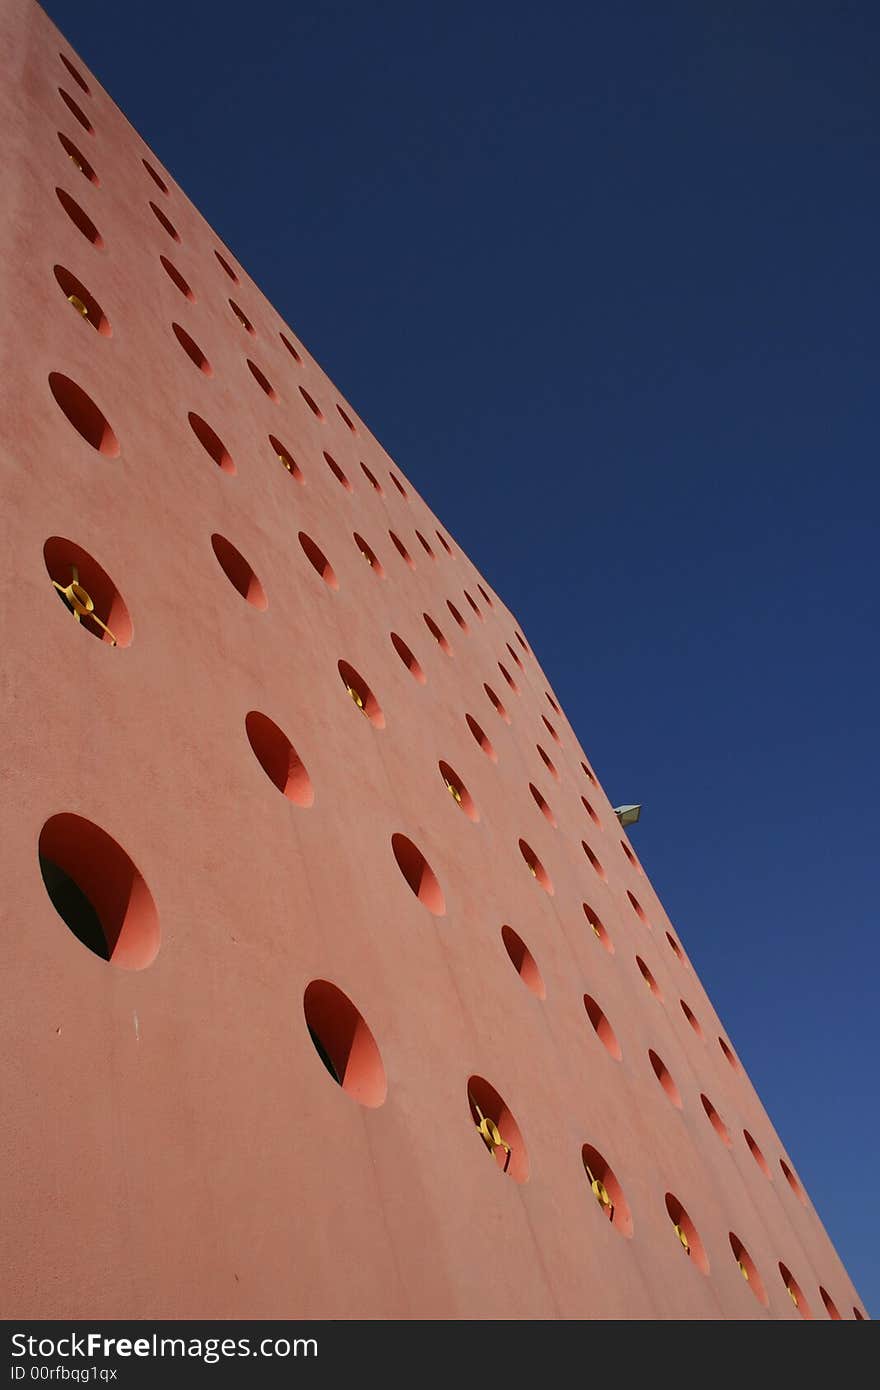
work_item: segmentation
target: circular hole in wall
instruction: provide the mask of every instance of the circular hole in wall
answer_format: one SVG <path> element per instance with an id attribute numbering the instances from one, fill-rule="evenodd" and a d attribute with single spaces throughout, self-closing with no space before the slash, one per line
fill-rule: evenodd
<path id="1" fill-rule="evenodd" d="M 58 138 L 68 157 L 82 175 L 95 186 L 100 186 L 100 181 L 94 169 L 75 144 L 63 133 L 58 132 Z"/>
<path id="2" fill-rule="evenodd" d="M 584 1007 L 594 1030 L 609 1054 L 617 1061 L 622 1061 L 622 1051 L 616 1035 L 606 1016 L 594 998 L 586 993 L 583 997 Z"/>
<path id="3" fill-rule="evenodd" d="M 545 691 L 545 697 L 555 712 L 561 716 L 561 709 L 548 691 Z"/>
<path id="4" fill-rule="evenodd" d="M 708 1275 L 710 1266 L 701 1239 L 693 1222 L 679 1200 L 671 1193 L 667 1192 L 665 1199 L 666 1209 L 682 1248 L 702 1274 Z"/>
<path id="5" fill-rule="evenodd" d="M 336 408 L 339 415 L 347 427 L 351 432 L 356 434 L 357 432 L 356 428 L 353 422 L 341 405 L 337 403 Z"/>
<path id="6" fill-rule="evenodd" d="M 245 718 L 246 733 L 253 752 L 266 775 L 276 788 L 289 800 L 302 807 L 310 807 L 314 801 L 314 790 L 307 771 L 296 750 L 284 732 L 266 715 L 258 711 L 250 711 Z"/>
<path id="7" fill-rule="evenodd" d="M 195 302 L 195 295 L 188 283 L 179 271 L 169 259 L 161 254 L 160 261 L 167 274 L 180 292 L 191 302 Z"/>
<path id="8" fill-rule="evenodd" d="M 63 53 L 59 53 L 60 60 L 70 75 L 80 88 L 86 95 L 90 95 L 90 90 L 86 82 L 72 63 Z"/>
<path id="9" fill-rule="evenodd" d="M 509 925 L 503 925 L 501 931 L 502 939 L 509 959 L 525 985 L 540 999 L 546 999 L 546 989 L 536 961 L 518 934 Z"/>
<path id="10" fill-rule="evenodd" d="M 759 1273 L 748 1251 L 741 1241 L 734 1233 L 730 1231 L 729 1239 L 734 1258 L 739 1268 L 740 1273 L 755 1297 L 764 1307 L 768 1306 L 769 1300 Z"/>
<path id="11" fill-rule="evenodd" d="M 558 770 L 546 752 L 540 745 L 536 745 L 539 754 L 550 772 L 557 781 L 561 780 Z"/>
<path id="12" fill-rule="evenodd" d="M 471 1118 L 485 1147 L 498 1166 L 518 1183 L 524 1183 L 528 1178 L 529 1166 L 528 1156 L 522 1134 L 512 1113 L 498 1092 L 482 1077 L 473 1075 L 468 1079 L 467 1088 L 468 1104 Z"/>
<path id="13" fill-rule="evenodd" d="M 129 612 L 123 598 L 108 574 L 89 553 L 73 542 L 54 535 L 45 542 L 43 552 L 46 568 L 60 601 L 83 629 L 107 644 L 125 648 L 132 643 L 133 628 Z"/>
<path id="14" fill-rule="evenodd" d="M 169 190 L 164 181 L 158 173 L 145 158 L 142 158 L 142 163 L 148 174 L 164 195 L 168 196 Z"/>
<path id="15" fill-rule="evenodd" d="M 353 491 L 351 483 L 341 467 L 328 452 L 324 451 L 323 456 L 330 470 L 343 488 L 349 492 Z"/>
<path id="16" fill-rule="evenodd" d="M 738 1072 L 742 1072 L 742 1067 L 732 1050 L 720 1035 L 718 1041 L 721 1049 L 726 1059 L 732 1068 Z"/>
<path id="17" fill-rule="evenodd" d="M 363 537 L 357 533 L 353 533 L 353 537 L 356 545 L 361 555 L 378 577 L 385 578 L 385 572 L 381 563 L 375 553 Z"/>
<path id="18" fill-rule="evenodd" d="M 447 606 L 451 614 L 458 625 L 465 633 L 469 633 L 469 627 L 466 621 L 458 609 L 447 599 Z"/>
<path id="19" fill-rule="evenodd" d="M 340 677 L 351 700 L 375 728 L 382 730 L 385 726 L 384 714 L 372 691 L 363 678 L 347 661 L 339 660 L 338 667 Z"/>
<path id="20" fill-rule="evenodd" d="M 432 560 L 436 561 L 436 556 L 431 546 L 420 532 L 416 530 L 416 536 L 423 548 Z"/>
<path id="21" fill-rule="evenodd" d="M 403 876 L 412 891 L 424 906 L 435 916 L 444 916 L 446 911 L 444 897 L 439 882 L 424 856 L 412 841 L 402 834 L 396 832 L 391 841 L 394 857 Z"/>
<path id="22" fill-rule="evenodd" d="M 149 206 L 162 227 L 175 242 L 180 243 L 181 239 L 179 234 L 174 226 L 168 218 L 154 202 L 150 201 Z"/>
<path id="23" fill-rule="evenodd" d="M 542 721 L 556 743 L 561 745 L 561 740 L 559 735 L 555 728 L 547 718 L 542 715 Z"/>
<path id="24" fill-rule="evenodd" d="M 389 535 L 397 551 L 411 569 L 415 569 L 415 564 L 411 556 L 402 542 L 393 531 L 389 531 Z"/>
<path id="25" fill-rule="evenodd" d="M 514 634 L 523 649 L 528 653 L 529 649 L 525 640 L 518 630 L 514 630 Z"/>
<path id="26" fill-rule="evenodd" d="M 663 1002 L 663 996 L 659 986 L 656 980 L 648 967 L 641 957 L 636 956 L 636 963 L 641 974 L 646 984 L 654 996 L 661 1002 Z"/>
<path id="27" fill-rule="evenodd" d="M 635 896 L 629 891 L 627 891 L 627 897 L 636 915 L 645 926 L 650 928 L 650 924 L 643 908 Z"/>
<path id="28" fill-rule="evenodd" d="M 513 692 L 520 695 L 519 687 L 504 666 L 499 661 L 498 666 L 503 677 Z"/>
<path id="29" fill-rule="evenodd" d="M 780 1158 L 779 1162 L 781 1170 L 790 1188 L 799 1199 L 803 1205 L 807 1205 L 806 1195 L 802 1187 L 794 1173 L 784 1160 Z"/>
<path id="30" fill-rule="evenodd" d="M 520 670 L 525 669 L 521 660 L 518 654 L 509 643 L 506 643 L 506 648 L 512 659 Z M 557 743 L 561 742 L 560 738 L 553 727 L 548 720 L 544 719 L 544 723 Z"/>
<path id="31" fill-rule="evenodd" d="M 301 546 L 310 563 L 331 590 L 339 590 L 339 585 L 337 577 L 330 563 L 318 546 L 305 532 L 298 532 L 298 538 Z"/>
<path id="32" fill-rule="evenodd" d="M 375 491 L 380 495 L 384 495 L 381 485 L 375 476 L 365 463 L 361 461 L 360 466 L 364 474 Z"/>
<path id="33" fill-rule="evenodd" d="M 529 845 L 521 838 L 518 843 L 520 851 L 531 874 L 545 891 L 552 896 L 555 890 L 549 875 L 543 865 Z"/>
<path id="34" fill-rule="evenodd" d="M 469 729 L 474 738 L 488 758 L 494 763 L 498 762 L 497 754 L 491 742 L 488 737 L 476 721 L 470 714 L 466 714 L 465 718 Z"/>
<path id="35" fill-rule="evenodd" d="M 529 782 L 529 789 L 534 800 L 544 816 L 553 828 L 557 828 L 557 821 L 549 804 L 535 785 Z"/>
<path id="36" fill-rule="evenodd" d="M 684 1000 L 680 1000 L 680 1006 L 688 1022 L 695 1033 L 701 1040 L 705 1040 L 703 1030 L 699 1020 Z"/>
<path id="37" fill-rule="evenodd" d="M 812 1320 L 812 1312 L 800 1286 L 788 1268 L 780 1261 L 778 1267 L 784 1285 L 792 1302 L 802 1317 L 806 1320 Z"/>
<path id="38" fill-rule="evenodd" d="M 641 867 L 635 855 L 630 847 L 625 840 L 621 839 L 620 845 L 626 857 L 632 866 L 639 872 L 641 872 Z"/>
<path id="39" fill-rule="evenodd" d="M 220 567 L 233 587 L 249 604 L 260 610 L 265 610 L 268 606 L 268 600 L 262 585 L 256 574 L 248 562 L 232 543 L 218 533 L 214 533 L 211 538 L 211 544 Z"/>
<path id="40" fill-rule="evenodd" d="M 286 349 L 298 364 L 301 364 L 302 360 L 301 356 L 296 348 L 283 333 L 279 333 L 279 336 Z"/>
<path id="41" fill-rule="evenodd" d="M 453 654 L 451 646 L 439 627 L 427 613 L 423 613 L 423 618 L 426 625 L 437 643 L 447 656 L 452 657 Z"/>
<path id="42" fill-rule="evenodd" d="M 750 1152 L 756 1163 L 767 1179 L 772 1181 L 772 1174 L 769 1166 L 760 1148 L 754 1139 L 747 1130 L 743 1130 L 743 1135 Z"/>
<path id="43" fill-rule="evenodd" d="M 601 823 L 599 817 L 593 807 L 584 796 L 581 796 L 581 800 L 584 807 L 588 814 L 595 824 L 601 828 Z"/>
<path id="44" fill-rule="evenodd" d="M 192 337 L 178 323 L 172 323 L 172 330 L 178 342 L 195 366 L 205 375 L 209 377 L 213 376 L 213 369 L 206 355 Z"/>
<path id="45" fill-rule="evenodd" d="M 305 1020 L 313 1044 L 326 1069 L 343 1090 L 365 1107 L 376 1108 L 384 1102 L 387 1092 L 386 1076 L 379 1049 L 371 1032 L 363 1017 L 349 998 L 333 984 L 325 980 L 314 980 L 306 988 L 303 1001 Z"/>
<path id="46" fill-rule="evenodd" d="M 104 241 L 96 226 L 75 200 L 61 188 L 56 187 L 55 191 L 61 205 L 73 223 L 89 242 L 97 248 L 103 248 Z"/>
<path id="47" fill-rule="evenodd" d="M 224 472 L 231 475 L 236 474 L 236 467 L 230 454 L 220 438 L 204 419 L 191 411 L 188 415 L 189 423 L 195 435 L 214 463 Z"/>
<path id="48" fill-rule="evenodd" d="M 482 585 L 478 583 L 478 590 L 490 609 L 494 607 L 493 600 Z"/>
<path id="49" fill-rule="evenodd" d="M 59 87 L 58 91 L 67 108 L 84 129 L 93 137 L 95 133 L 94 128 L 88 117 L 70 95 L 63 89 Z"/>
<path id="50" fill-rule="evenodd" d="M 665 935 L 669 945 L 677 957 L 684 963 L 684 955 L 678 943 L 668 930 Z"/>
<path id="51" fill-rule="evenodd" d="M 419 662 L 409 647 L 398 634 L 391 632 L 391 641 L 399 657 L 416 681 L 422 685 L 426 684 L 426 676 Z"/>
<path id="52" fill-rule="evenodd" d="M 671 1103 L 680 1111 L 683 1107 L 682 1099 L 674 1079 L 663 1061 L 655 1051 L 649 1049 L 649 1061 L 656 1077 Z"/>
<path id="53" fill-rule="evenodd" d="M 300 385 L 299 389 L 301 396 L 312 412 L 319 420 L 324 420 L 324 416 L 322 411 L 310 394 Z"/>
<path id="54" fill-rule="evenodd" d="M 452 549 L 449 543 L 442 533 L 438 530 L 434 530 L 438 540 L 448 555 L 452 555 Z"/>
<path id="55" fill-rule="evenodd" d="M 479 619 L 483 622 L 483 616 L 478 606 L 470 594 L 465 590 L 463 590 L 464 596 L 472 610 Z"/>
<path id="56" fill-rule="evenodd" d="M 584 773 L 592 784 L 597 785 L 597 780 L 591 769 L 589 767 L 586 762 L 582 761 L 580 765 Z"/>
<path id="57" fill-rule="evenodd" d="M 498 714 L 508 724 L 512 723 L 510 717 L 503 703 L 489 685 L 484 683 L 484 691 Z"/>
<path id="58" fill-rule="evenodd" d="M 272 401 L 277 403 L 278 399 L 277 393 L 265 375 L 257 365 L 250 359 L 246 359 L 248 369 L 255 380 L 264 392 Z"/>
<path id="59" fill-rule="evenodd" d="M 244 312 L 236 302 L 232 298 L 228 298 L 228 303 L 234 315 L 242 327 L 252 336 L 256 336 L 256 331 L 252 323 Z"/>
<path id="60" fill-rule="evenodd" d="M 833 1300 L 823 1286 L 819 1287 L 820 1296 L 830 1319 L 835 1320 L 841 1320 L 841 1315 Z"/>
<path id="61" fill-rule="evenodd" d="M 607 882 L 607 875 L 603 866 L 595 854 L 585 841 L 581 842 L 583 851 L 600 879 Z"/>
<path id="62" fill-rule="evenodd" d="M 228 277 L 236 284 L 240 283 L 238 275 L 220 253 L 215 248 L 214 254 L 219 264 Z"/>
<path id="63" fill-rule="evenodd" d="M 472 798 L 461 778 L 447 762 L 439 761 L 439 768 L 442 779 L 451 798 L 471 821 L 476 823 L 480 819 L 478 811 Z"/>
<path id="64" fill-rule="evenodd" d="M 104 337 L 112 337 L 112 330 L 109 320 L 98 302 L 86 287 L 67 269 L 59 265 L 54 265 L 54 274 L 57 282 L 68 302 L 82 319 Z"/>
<path id="65" fill-rule="evenodd" d="M 853 1315 L 855 1320 L 867 1320 L 865 1314 L 857 1306 L 853 1306 Z"/>
<path id="66" fill-rule="evenodd" d="M 406 491 L 397 476 L 389 469 L 389 476 L 393 484 L 402 497 L 406 500 L 408 500 Z"/>
<path id="67" fill-rule="evenodd" d="M 76 814 L 60 812 L 43 825 L 38 844 L 39 866 L 47 892 L 56 911 L 76 938 L 98 956 L 123 969 L 140 970 L 151 964 L 159 950 L 160 934 L 158 915 L 153 898 L 139 870 L 121 846 L 99 826 Z"/>
<path id="68" fill-rule="evenodd" d="M 614 945 L 607 930 L 597 914 L 588 904 L 584 902 L 582 908 L 593 933 L 610 955 L 615 953 Z"/>
<path id="69" fill-rule="evenodd" d="M 634 1228 L 632 1215 L 619 1181 L 610 1166 L 597 1149 L 585 1143 L 582 1147 L 582 1160 L 592 1195 L 604 1216 L 624 1238 L 632 1238 Z"/>
<path id="70" fill-rule="evenodd" d="M 300 483 L 304 483 L 304 477 L 301 469 L 291 453 L 283 443 L 275 436 L 271 434 L 268 437 L 270 445 L 277 459 L 291 476 Z"/>
<path id="71" fill-rule="evenodd" d="M 701 1093 L 700 1098 L 704 1111 L 717 1134 L 726 1147 L 732 1148 L 732 1141 L 728 1128 L 712 1103 L 705 1094 Z"/>
<path id="72" fill-rule="evenodd" d="M 119 457 L 120 445 L 112 428 L 100 409 L 80 387 L 68 377 L 58 372 L 52 372 L 48 379 L 50 390 L 57 404 L 71 425 L 92 448 L 108 457 Z"/>

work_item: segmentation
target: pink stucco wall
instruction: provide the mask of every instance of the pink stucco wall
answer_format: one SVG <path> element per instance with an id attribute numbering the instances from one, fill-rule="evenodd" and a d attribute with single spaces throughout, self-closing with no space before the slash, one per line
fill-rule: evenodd
<path id="1" fill-rule="evenodd" d="M 753 1088 L 718 1045 L 726 1035 L 647 877 L 626 854 L 612 810 L 515 619 L 51 23 L 31 0 L 4 0 L 0 15 L 5 176 L 0 268 L 5 326 L 2 417 L 3 742 L 0 1058 L 3 1072 L 0 1310 L 7 1317 L 733 1318 L 827 1316 L 820 1285 L 846 1319 L 861 1303 L 809 1200 L 801 1201 L 779 1168 L 786 1156 Z M 117 946 L 109 963 L 73 937 L 47 897 L 37 858 L 41 844 L 90 894 Z M 74 554 L 121 645 L 99 641 L 67 613 L 50 584 Z M 593 1198 L 581 1155 L 586 1144 L 607 1164 L 614 1219 Z M 305 1025 L 304 998 L 327 1051 L 349 1061 L 345 1093 L 324 1069 Z M 491 1155 L 475 1129 L 468 1091 L 511 1147 Z M 71 198 L 97 231 L 97 246 L 70 217 Z M 747 1283 L 737 1266 L 730 1234 L 746 1248 Z M 72 284 L 87 293 L 85 316 L 69 300 Z M 700 1096 L 709 1099 L 731 1143 L 710 1122 Z M 801 1293 L 797 1307 L 786 1291 L 780 1261 Z M 745 1142 L 747 1130 L 766 1158 L 767 1176 Z M 422 680 L 403 664 L 403 645 L 418 659 Z M 300 475 L 281 467 L 272 435 Z M 467 714 L 492 745 L 481 749 Z"/>

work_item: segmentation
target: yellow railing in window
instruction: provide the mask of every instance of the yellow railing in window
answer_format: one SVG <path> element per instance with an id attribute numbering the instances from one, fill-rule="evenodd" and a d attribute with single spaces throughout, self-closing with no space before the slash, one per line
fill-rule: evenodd
<path id="1" fill-rule="evenodd" d="M 113 633 L 94 611 L 94 602 L 88 592 L 79 582 L 78 566 L 71 565 L 72 581 L 65 587 L 53 579 L 53 585 L 65 601 L 77 622 L 81 622 L 84 617 L 89 618 L 101 628 L 108 636 L 112 645 L 117 646 L 117 641 Z"/>
<path id="2" fill-rule="evenodd" d="M 504 1149 L 506 1155 L 503 1167 L 504 1172 L 507 1172 L 511 1156 L 511 1148 L 502 1138 L 495 1122 L 489 1116 L 484 1116 L 480 1108 L 470 1096 L 469 1098 L 479 1117 L 476 1127 L 487 1148 L 494 1158 L 498 1148 Z"/>
<path id="3" fill-rule="evenodd" d="M 611 1198 L 603 1182 L 593 1174 L 589 1166 L 585 1165 L 587 1175 L 590 1182 L 591 1190 L 597 1201 L 608 1216 L 609 1220 L 613 1220 L 614 1206 Z"/>

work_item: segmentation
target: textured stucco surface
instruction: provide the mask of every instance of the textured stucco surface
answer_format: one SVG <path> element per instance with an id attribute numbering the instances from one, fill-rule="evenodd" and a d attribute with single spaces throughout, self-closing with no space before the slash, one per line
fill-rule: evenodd
<path id="1" fill-rule="evenodd" d="M 515 636 L 516 621 L 455 543 L 386 453 L 36 5 L 5 0 L 0 11 L 5 169 L 0 278 L 3 299 L 2 540 L 5 570 L 1 948 L 3 1093 L 0 1312 L 7 1317 L 799 1317 L 777 1270 L 782 1260 L 821 1319 L 821 1284 L 846 1318 L 860 1301 L 810 1202 L 802 1204 L 783 1179 L 779 1140 L 746 1076 L 729 1065 L 716 1040 L 725 1033 L 694 971 L 667 944 L 677 935 L 644 874 L 626 858 L 608 799 L 585 775 L 577 734 L 549 703 L 550 682 Z M 157 907 L 162 945 L 149 968 L 131 972 L 99 959 L 69 933 L 46 895 L 36 851 L 44 822 L 63 811 L 89 818 L 117 841 L 140 869 Z M 384 1104 L 367 1109 L 336 1086 L 319 1061 L 303 1020 L 303 995 L 311 980 L 330 980 L 356 1004 L 379 1046 L 388 1085 Z M 51 590 L 42 547 L 54 535 L 81 545 L 116 583 L 133 621 L 131 646 L 112 649 L 78 627 Z M 517 1183 L 493 1166 L 468 1116 L 467 1079 L 484 1076 L 510 1106 L 528 1150 L 529 1180 Z M 263 712 L 292 740 L 315 789 L 308 808 L 285 799 L 262 772 L 244 729 L 249 711 Z M 101 407 L 120 443 L 118 458 L 97 453 L 69 424 L 48 389 L 51 372 L 67 375 Z M 603 1219 L 580 1162 L 587 1143 L 611 1163 L 633 1216 L 631 1240 Z M 398 832 L 424 853 L 445 894 L 445 916 L 432 915 L 408 888 L 391 849 Z M 221 571 L 210 542 L 219 533 L 251 563 L 269 600 L 264 612 L 243 601 Z M 102 337 L 68 304 L 52 270 L 66 268 L 99 302 L 113 330 Z M 697 1226 L 711 1269 L 704 1276 L 680 1248 L 663 1198 L 672 1191 Z M 538 964 L 547 997 L 526 989 L 504 950 L 502 925 L 514 928 Z M 343 688 L 340 660 L 363 676 L 384 712 L 384 729 L 364 719 Z M 218 469 L 191 431 L 187 414 L 201 415 L 225 442 L 237 473 Z M 736 1268 L 728 1232 L 745 1243 L 770 1297 L 763 1309 Z M 621 1046 L 620 1062 L 604 1049 L 583 1008 L 585 992 L 604 1010 Z M 56 187 L 73 197 L 101 231 L 104 248 L 91 245 L 61 208 Z M 442 784 L 441 759 L 465 782 L 480 819 L 466 817 Z M 299 531 L 319 545 L 339 580 L 329 589 L 303 554 Z M 677 1110 L 654 1077 L 647 1050 L 662 1057 L 684 1101 Z M 198 371 L 172 334 L 177 322 L 208 356 L 213 375 Z M 394 631 L 413 649 L 428 679 L 417 684 L 390 644 Z M 554 884 L 552 897 L 528 874 L 518 840 L 536 853 Z M 302 485 L 281 467 L 267 439 L 279 437 L 303 471 Z M 94 186 L 67 157 L 59 131 L 85 155 L 101 183 Z M 707 1119 L 699 1095 L 709 1096 L 733 1138 L 725 1148 Z M 616 950 L 605 951 L 583 915 L 585 901 L 601 917 Z M 469 712 L 491 738 L 498 763 L 483 754 L 465 723 Z M 171 259 L 196 295 L 189 303 L 159 262 Z M 742 1130 L 753 1134 L 771 1168 L 769 1181 L 748 1151 Z M 650 994 L 635 964 L 638 953 L 659 983 L 663 1003 Z M 375 575 L 354 544 L 358 531 L 386 570 Z M 250 375 L 249 357 L 275 387 L 273 402 Z M 65 89 L 95 130 L 81 127 L 57 90 Z M 427 631 L 429 613 L 453 648 L 449 657 Z M 504 700 L 509 724 L 488 703 L 484 681 Z M 79 90 L 58 54 L 73 61 L 91 90 Z M 533 800 L 532 782 L 553 809 L 555 829 Z M 700 1040 L 678 1006 L 683 997 L 701 1022 Z M 179 232 L 176 243 L 149 208 L 152 200 Z M 256 330 L 249 335 L 227 304 L 231 295 Z M 169 186 L 164 196 L 143 167 L 145 156 Z M 351 492 L 329 470 L 324 450 L 345 470 Z M 388 533 L 397 533 L 416 564 L 407 566 Z M 583 853 L 584 840 L 603 864 L 602 880 Z M 234 286 L 213 253 L 236 269 Z"/>

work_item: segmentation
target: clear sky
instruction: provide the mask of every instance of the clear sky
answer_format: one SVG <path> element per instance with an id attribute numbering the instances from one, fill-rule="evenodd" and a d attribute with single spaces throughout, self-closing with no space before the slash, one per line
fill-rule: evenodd
<path id="1" fill-rule="evenodd" d="M 874 0 L 617 0 L 613 3 L 314 0 L 188 1 L 48 0 L 49 12 L 209 221 L 292 325 L 520 620 L 611 798 L 646 806 L 632 839 L 869 1311 L 880 1311 L 878 814 L 878 323 L 880 5 Z"/>

